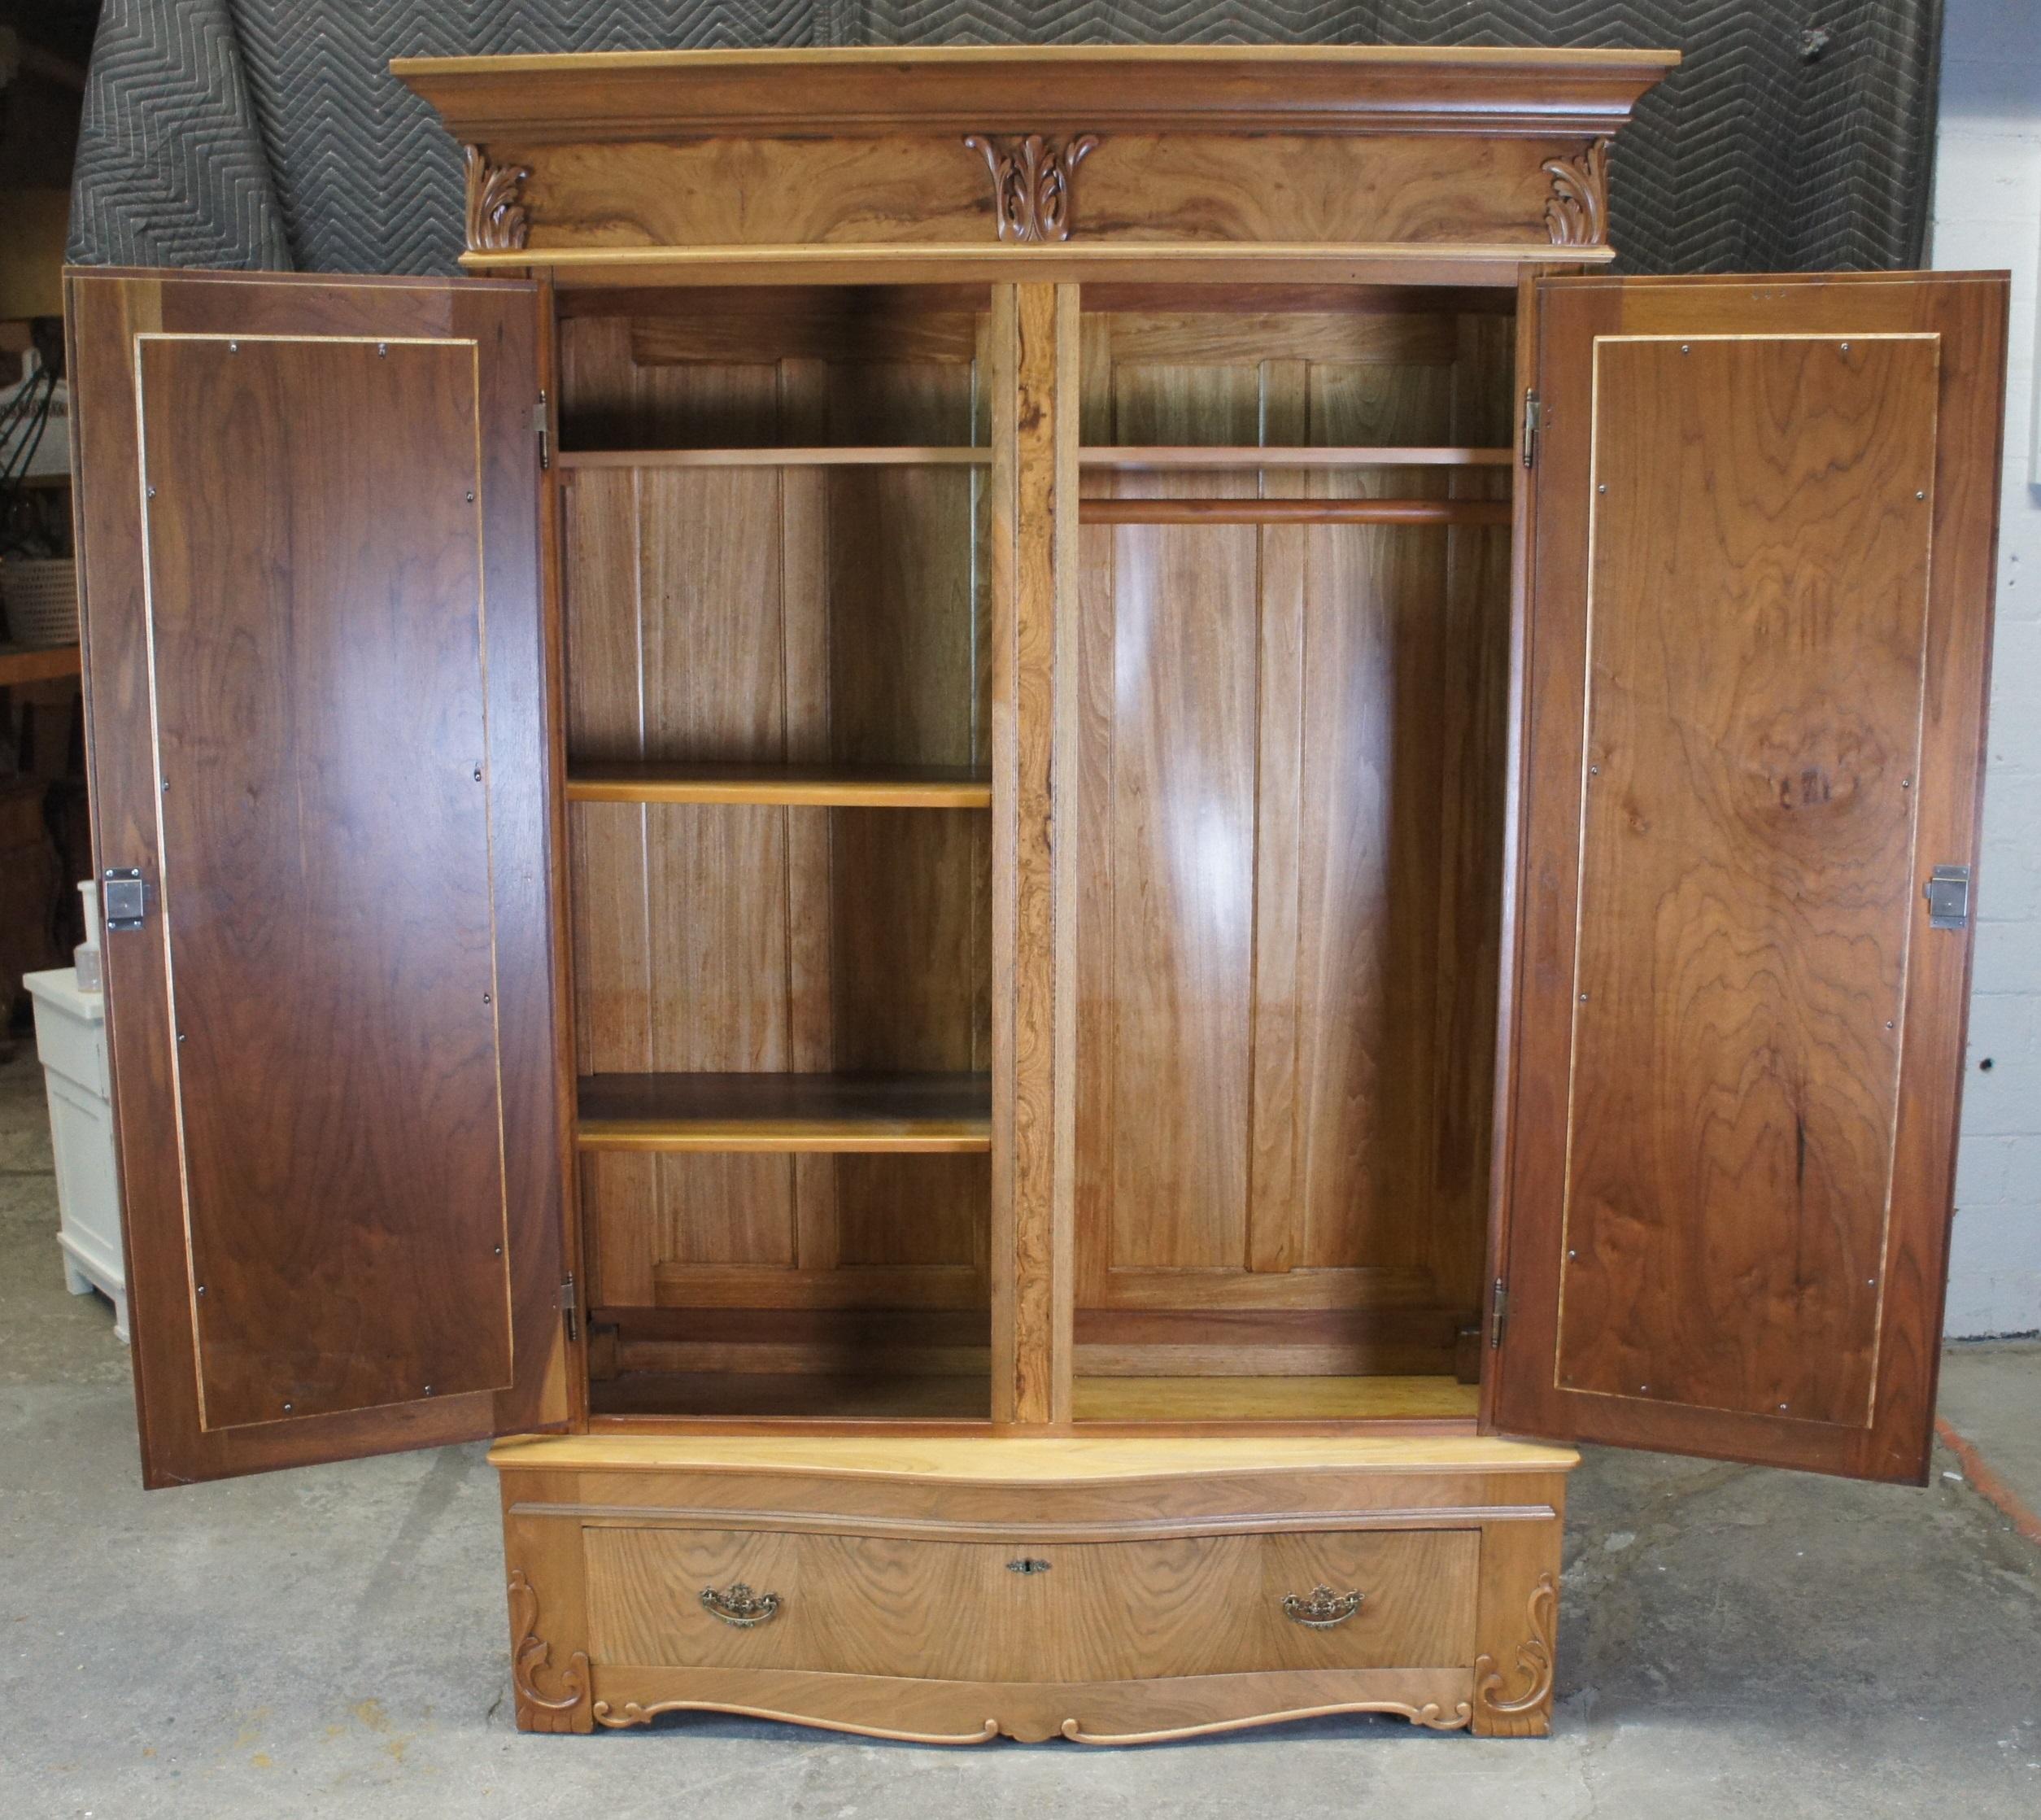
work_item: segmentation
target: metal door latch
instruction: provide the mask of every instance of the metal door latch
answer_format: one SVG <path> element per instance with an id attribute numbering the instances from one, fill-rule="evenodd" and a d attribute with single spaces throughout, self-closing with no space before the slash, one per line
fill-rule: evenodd
<path id="1" fill-rule="evenodd" d="M 1934 868 L 1923 891 L 1929 906 L 1930 928 L 1959 930 L 1966 927 L 1969 918 L 1971 869 L 1966 866 L 1939 866 Z"/>
<path id="2" fill-rule="evenodd" d="M 102 883 L 102 909 L 103 926 L 109 931 L 134 931 L 143 927 L 146 904 L 146 886 L 140 870 L 133 868 L 108 868 L 103 874 Z"/>

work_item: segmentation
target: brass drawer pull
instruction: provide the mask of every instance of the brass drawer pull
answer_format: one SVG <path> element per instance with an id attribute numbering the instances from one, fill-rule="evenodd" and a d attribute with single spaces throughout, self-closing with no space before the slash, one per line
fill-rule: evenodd
<path id="1" fill-rule="evenodd" d="M 704 1587 L 700 1595 L 700 1603 L 713 1617 L 736 1628 L 752 1628 L 772 1619 L 782 1608 L 780 1596 L 770 1592 L 756 1595 L 747 1584 L 739 1581 L 722 1592 L 713 1587 Z"/>
<path id="2" fill-rule="evenodd" d="M 1347 1621 L 1361 1608 L 1365 1595 L 1358 1590 L 1336 1595 L 1328 1586 L 1319 1582 L 1306 1598 L 1293 1594 L 1285 1596 L 1281 1604 L 1284 1614 L 1298 1625 L 1315 1630 L 1330 1630 Z"/>

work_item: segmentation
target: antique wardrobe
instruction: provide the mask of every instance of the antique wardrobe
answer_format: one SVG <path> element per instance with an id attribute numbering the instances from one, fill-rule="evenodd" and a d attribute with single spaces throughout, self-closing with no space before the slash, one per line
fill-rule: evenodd
<path id="1" fill-rule="evenodd" d="M 569 1732 L 709 1708 L 912 1739 L 1133 1742 L 1336 1711 L 1507 1735 L 1549 1725 L 1564 1483 L 1581 1439 L 1904 1482 L 1926 1470 L 1964 1032 L 2004 360 L 2002 275 L 1606 277 L 1609 145 L 1673 56 L 1653 51 L 1113 50 L 516 56 L 398 63 L 467 150 L 469 276 L 452 282 L 78 270 L 71 277 L 92 775 L 145 1475 L 152 1486 L 497 1436 L 518 1724 Z"/>

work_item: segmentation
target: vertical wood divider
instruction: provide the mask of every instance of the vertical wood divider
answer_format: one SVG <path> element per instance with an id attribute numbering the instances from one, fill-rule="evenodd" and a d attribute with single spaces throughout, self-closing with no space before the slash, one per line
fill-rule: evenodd
<path id="1" fill-rule="evenodd" d="M 1059 850 L 1054 834 L 1074 823 L 1073 768 L 1054 764 L 1058 746 L 1074 753 L 1077 482 L 1078 286 L 1025 284 L 994 287 L 992 312 L 992 596 L 993 853 L 993 1420 L 1020 1425 L 1066 1425 L 1071 1421 L 1074 1216 L 1075 927 L 1074 852 Z"/>

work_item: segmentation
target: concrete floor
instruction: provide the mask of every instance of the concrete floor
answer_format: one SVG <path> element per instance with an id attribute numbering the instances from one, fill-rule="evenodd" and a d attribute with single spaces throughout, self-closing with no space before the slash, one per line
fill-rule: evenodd
<path id="1" fill-rule="evenodd" d="M 943 1752 L 695 1716 L 587 1739 L 521 1737 L 511 1726 L 495 1485 L 476 1447 L 146 1495 L 139 1490 L 127 1364 L 103 1303 L 63 1291 L 39 1074 L 26 1044 L 0 1072 L 0 1814 L 14 1820 L 65 1817 L 557 1816 L 797 1816 L 837 1820 L 915 1816 L 1393 1816 L 1524 1820 L 1741 1814 L 2032 1820 L 2041 1807 L 2041 1556 L 1941 1460 L 1929 1490 L 1873 1487 L 1649 1456 L 1594 1451 L 1572 1482 L 1554 1739 L 1515 1744 L 1415 1733 L 1397 1721 L 1332 1721 L 1121 1753 L 1061 1744 Z M 1945 1364 L 1946 1408 L 1991 1460 L 2041 1464 L 2041 1348 L 1957 1349 Z"/>

